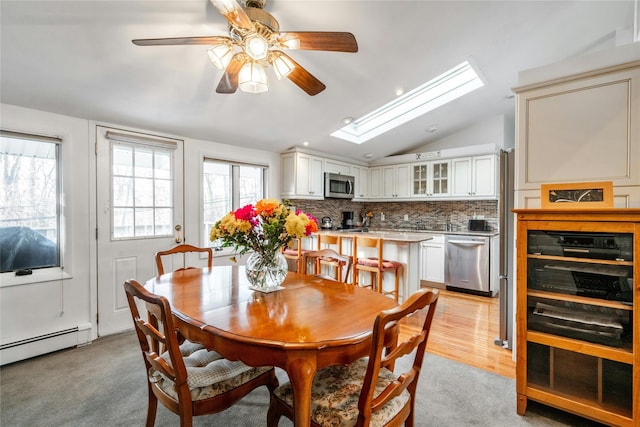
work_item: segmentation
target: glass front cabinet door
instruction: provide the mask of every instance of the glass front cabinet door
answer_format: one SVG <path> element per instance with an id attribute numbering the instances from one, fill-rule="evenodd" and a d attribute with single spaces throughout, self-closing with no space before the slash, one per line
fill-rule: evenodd
<path id="1" fill-rule="evenodd" d="M 412 180 L 411 197 L 427 197 L 429 198 L 449 196 L 449 180 L 450 160 L 445 161 L 435 161 L 416 163 L 412 164 Z"/>

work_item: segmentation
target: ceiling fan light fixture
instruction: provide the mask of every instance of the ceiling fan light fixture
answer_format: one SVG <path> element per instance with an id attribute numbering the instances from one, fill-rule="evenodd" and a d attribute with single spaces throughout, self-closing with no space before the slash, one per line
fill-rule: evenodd
<path id="1" fill-rule="evenodd" d="M 223 14 L 228 14 L 234 12 L 237 6 L 238 6 L 235 0 L 211 0 L 212 4 Z"/>
<path id="2" fill-rule="evenodd" d="M 268 91 L 268 81 L 266 73 L 263 67 L 259 64 L 252 61 L 249 61 L 243 65 L 238 75 L 238 86 L 242 91 L 252 93 L 260 93 Z"/>
<path id="3" fill-rule="evenodd" d="M 267 57 L 269 45 L 267 41 L 260 35 L 258 33 L 247 36 L 245 40 L 245 51 L 249 57 L 256 61 L 263 59 Z"/>
<path id="4" fill-rule="evenodd" d="M 233 49 L 231 45 L 225 44 L 219 44 L 215 45 L 207 51 L 209 57 L 212 62 L 218 69 L 223 70 L 227 67 L 231 60 L 233 56 Z"/>
<path id="5" fill-rule="evenodd" d="M 294 70 L 295 66 L 289 58 L 279 52 L 274 52 L 271 62 L 272 65 L 277 78 L 280 80 L 287 76 Z"/>

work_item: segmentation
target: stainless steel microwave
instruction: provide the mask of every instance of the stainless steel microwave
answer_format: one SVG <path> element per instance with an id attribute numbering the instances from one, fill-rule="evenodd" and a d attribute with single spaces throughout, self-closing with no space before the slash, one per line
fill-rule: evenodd
<path id="1" fill-rule="evenodd" d="M 333 173 L 325 173 L 325 177 L 324 194 L 325 198 L 334 198 L 351 199 L 354 195 L 354 184 L 355 178 L 351 176 Z"/>

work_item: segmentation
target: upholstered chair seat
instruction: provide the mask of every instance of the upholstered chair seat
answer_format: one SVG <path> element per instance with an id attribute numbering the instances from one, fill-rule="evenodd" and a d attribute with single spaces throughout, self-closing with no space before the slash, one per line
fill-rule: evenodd
<path id="1" fill-rule="evenodd" d="M 342 427 L 355 426 L 358 416 L 358 402 L 368 364 L 368 358 L 362 358 L 348 365 L 335 365 L 322 369 L 317 372 L 312 385 L 312 397 L 311 418 L 313 422 L 321 426 Z M 389 423 L 405 406 L 411 397 L 407 390 L 403 390 L 401 394 L 388 402 L 379 411 L 372 413 L 371 426 L 383 426 Z M 381 368 L 373 394 L 377 395 L 398 378 L 386 368 Z M 293 406 L 293 395 L 291 386 L 288 382 L 274 390 L 275 396 L 290 406 Z"/>
<path id="2" fill-rule="evenodd" d="M 225 393 L 239 386 L 248 382 L 264 373 L 269 371 L 272 367 L 263 367 L 253 368 L 239 361 L 229 361 L 216 352 L 205 349 L 202 345 L 188 341 L 179 346 L 187 370 L 187 383 L 190 390 L 192 400 L 202 400 Z M 174 382 L 152 367 L 149 371 L 149 381 L 156 384 L 166 393 L 177 400 Z M 165 352 L 161 356 L 171 366 L 169 354 Z"/>

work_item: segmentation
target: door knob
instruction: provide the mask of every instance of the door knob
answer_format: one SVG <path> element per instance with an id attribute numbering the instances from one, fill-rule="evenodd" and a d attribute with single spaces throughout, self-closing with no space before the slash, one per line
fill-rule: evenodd
<path id="1" fill-rule="evenodd" d="M 179 224 L 174 227 L 176 231 L 175 238 L 175 242 L 178 243 L 182 243 L 183 239 L 183 234 L 181 224 L 180 226 Z"/>

